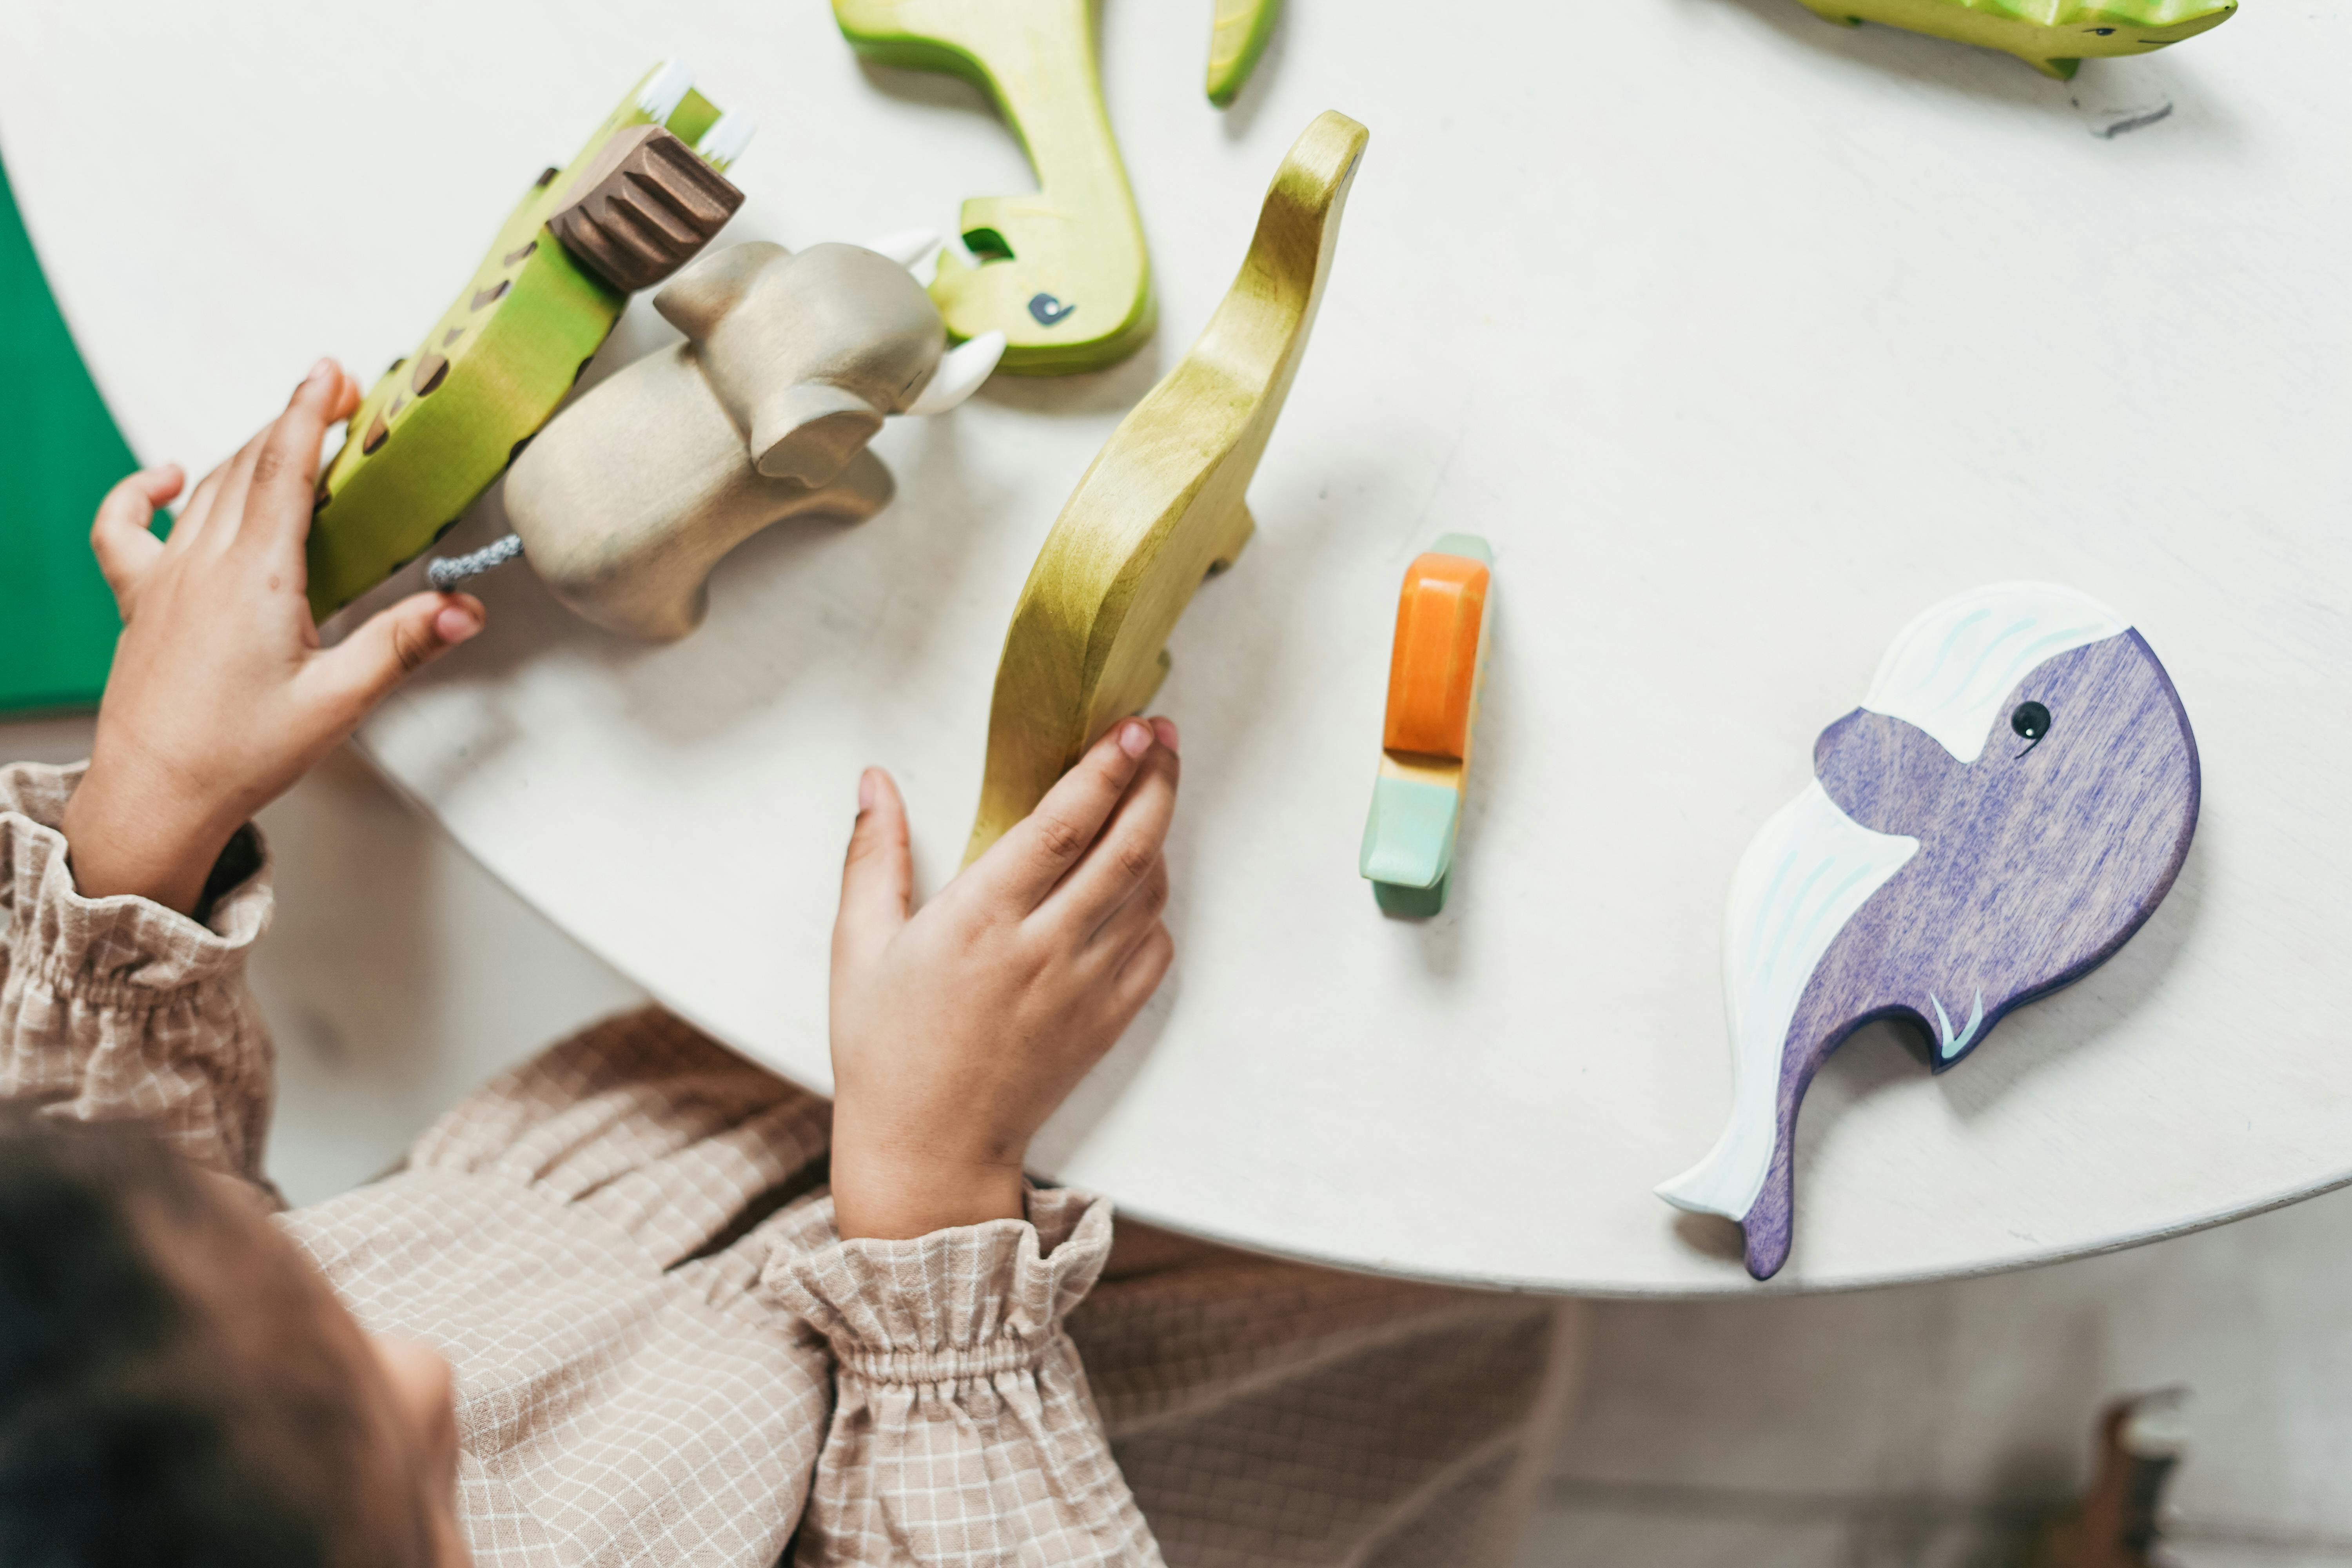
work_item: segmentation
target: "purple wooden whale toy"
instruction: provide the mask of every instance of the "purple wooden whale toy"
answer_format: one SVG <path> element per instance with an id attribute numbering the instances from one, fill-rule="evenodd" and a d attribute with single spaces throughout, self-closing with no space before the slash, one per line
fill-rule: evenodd
<path id="1" fill-rule="evenodd" d="M 1742 858 L 1727 900 L 1724 958 L 1735 1079 L 1730 1123 L 1705 1161 L 1656 1190 L 1676 1207 L 1729 1217 L 1744 1226 L 1748 1272 L 1767 1279 L 1786 1262 L 1791 1246 L 1794 1131 L 1801 1101 L 1820 1064 L 1858 1026 L 1875 1018 L 1906 1018 L 1927 1032 L 1938 1073 L 1977 1047 L 2008 1012 L 2081 978 L 2120 949 L 2170 889 L 2194 832 L 2200 800 L 2200 763 L 2189 722 L 2164 668 L 2140 635 L 2097 601 L 2054 584 L 2014 584 L 1980 589 L 1932 608 L 1895 638 L 1860 708 L 1824 730 L 1815 747 L 1815 783 L 1764 826 Z"/>

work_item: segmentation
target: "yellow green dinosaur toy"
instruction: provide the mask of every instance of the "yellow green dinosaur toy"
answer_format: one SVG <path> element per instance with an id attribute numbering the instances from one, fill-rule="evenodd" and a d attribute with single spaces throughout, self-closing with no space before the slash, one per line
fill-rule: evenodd
<path id="1" fill-rule="evenodd" d="M 2072 79 L 2083 58 L 2140 55 L 2216 27 L 2237 10 L 2236 0 L 1800 0 L 1811 11 L 1827 20 L 1851 26 L 1874 22 L 2011 53 L 2054 79 Z"/>

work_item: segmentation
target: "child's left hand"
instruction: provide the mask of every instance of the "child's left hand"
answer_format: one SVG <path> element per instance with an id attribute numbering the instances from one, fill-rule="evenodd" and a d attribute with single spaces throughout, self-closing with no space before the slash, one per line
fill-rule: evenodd
<path id="1" fill-rule="evenodd" d="M 184 478 L 175 465 L 140 472 L 120 483 L 100 507 L 91 543 L 125 622 L 102 700 L 89 769 L 68 804 L 62 824 L 79 890 L 87 897 L 135 893 L 185 913 L 194 910 L 213 865 L 236 830 L 341 743 L 408 673 L 480 630 L 485 610 L 472 595 L 421 592 L 381 611 L 331 649 L 321 649 L 307 600 L 305 551 L 325 430 L 357 407 L 360 390 L 331 360 L 321 360 L 296 390 L 285 412 L 200 483 L 163 542 L 147 531 L 154 509 L 178 494 Z"/>

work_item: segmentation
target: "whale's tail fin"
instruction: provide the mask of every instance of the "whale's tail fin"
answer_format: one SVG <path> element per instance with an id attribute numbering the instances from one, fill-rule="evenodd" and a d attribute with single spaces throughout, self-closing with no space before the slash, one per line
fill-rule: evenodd
<path id="1" fill-rule="evenodd" d="M 1749 1270 L 1761 1279 L 1778 1269 L 1788 1257 L 1792 1136 L 1796 1105 L 1829 1041 L 1791 1041 L 1800 1002 L 1829 948 L 1859 910 L 1917 852 L 1919 839 L 1870 830 L 1847 816 L 1816 779 L 1763 825 L 1741 858 L 1726 903 L 1725 984 L 1733 1069 L 1732 1104 L 1724 1132 L 1700 1164 L 1655 1190 L 1664 1200 L 1686 1210 L 1728 1217 L 1746 1228 Z"/>
<path id="2" fill-rule="evenodd" d="M 1768 1279 L 1784 1265 L 1790 1252 L 1793 1201 L 1793 1166 L 1788 1129 L 1776 1125 L 1759 1128 L 1752 1121 L 1736 1116 L 1707 1156 L 1696 1166 L 1654 1190 L 1664 1201 L 1687 1212 L 1719 1215 L 1741 1225 L 1745 1239 L 1745 1263 L 1752 1278 Z"/>
<path id="3" fill-rule="evenodd" d="M 1686 1212 L 1716 1215 L 1742 1224 L 1756 1194 L 1751 1156 L 1745 1147 L 1744 1129 L 1736 1121 L 1727 1127 L 1714 1147 L 1698 1163 L 1654 1189 L 1656 1194 L 1671 1205 Z"/>

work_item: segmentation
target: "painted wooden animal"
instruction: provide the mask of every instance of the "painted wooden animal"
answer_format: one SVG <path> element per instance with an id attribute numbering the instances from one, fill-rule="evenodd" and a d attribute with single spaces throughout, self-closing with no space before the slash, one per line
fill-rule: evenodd
<path id="1" fill-rule="evenodd" d="M 2094 1479 L 2083 1499 L 2045 1526 L 2027 1557 L 2028 1568 L 2157 1568 L 2174 1560 L 2161 1549 L 2166 1492 L 2189 1447 L 2186 1388 L 2175 1387 L 2121 1399 L 2108 1407 L 2098 1424 Z"/>
<path id="2" fill-rule="evenodd" d="M 1460 822 L 1487 648 L 1492 552 L 1479 535 L 1449 532 L 1409 565 L 1401 590 L 1391 658 L 1381 767 L 1362 842 L 1359 870 L 1371 882 L 1381 909 L 1392 914 L 1424 918 L 1443 911 Z"/>
<path id="3" fill-rule="evenodd" d="M 1874 22 L 2011 53 L 2048 76 L 2071 79 L 2084 58 L 2128 56 L 2149 52 L 2218 26 L 2237 10 L 2236 0 L 1800 0 L 1822 19 L 1851 26 Z"/>
<path id="4" fill-rule="evenodd" d="M 972 859 L 1027 813 L 1108 726 L 1148 703 L 1169 667 L 1163 644 L 1204 576 L 1231 563 L 1254 529 L 1244 498 L 1303 355 L 1330 264 L 1346 196 L 1369 134 L 1358 122 L 1328 111 L 1309 125 L 1277 169 L 1239 275 L 1192 349 L 1122 421 L 1088 468 L 1048 534 L 1015 606 L 996 675 L 982 797 L 966 858 Z"/>
<path id="5" fill-rule="evenodd" d="M 1265 48 L 1281 9 L 1281 0 L 1216 0 L 1205 88 L 1210 101 L 1218 108 L 1229 107 L 1249 79 Z"/>
<path id="6" fill-rule="evenodd" d="M 685 342 L 640 359 L 593 389 L 552 421 L 515 462 L 503 491 L 508 515 L 531 565 L 559 600 L 600 626 L 649 641 L 675 640 L 698 626 L 707 610 L 707 578 L 719 559 L 753 533 L 788 517 L 822 513 L 862 521 L 889 499 L 889 476 L 866 447 L 887 415 L 940 413 L 960 404 L 988 377 L 1003 340 L 990 332 L 948 353 L 940 316 L 908 269 L 937 247 L 931 237 L 900 237 L 901 254 L 826 243 L 797 251 L 759 241 L 718 250 L 686 268 L 654 298 L 655 309 L 687 335 Z"/>
<path id="7" fill-rule="evenodd" d="M 362 403 L 320 485 L 308 551 L 308 595 L 314 615 L 322 619 L 429 548 L 493 481 L 560 404 L 625 309 L 627 289 L 656 281 L 690 258 L 740 205 L 742 195 L 722 177 L 755 129 L 742 115 L 724 115 L 692 88 L 692 68 L 671 61 L 653 69 L 593 132 L 565 171 L 547 170 L 511 213 L 472 279 L 414 352 L 393 364 Z"/>
<path id="8" fill-rule="evenodd" d="M 961 340 L 999 330 L 1008 340 L 1002 368 L 1013 374 L 1060 374 L 1102 368 L 1133 353 L 1153 331 L 1155 306 L 1142 227 L 1104 106 L 1096 57 L 1095 0 L 833 0 L 837 24 L 859 56 L 883 65 L 951 74 L 973 82 L 991 96 L 1032 161 L 1041 188 L 1034 195 L 974 197 L 963 203 L 960 233 L 976 262 L 944 254 L 930 289 L 952 335 Z"/>
<path id="9" fill-rule="evenodd" d="M 2063 586 L 2020 583 L 1980 589 L 1935 606 L 1897 636 L 1860 707 L 1822 731 L 1814 750 L 1815 782 L 1762 827 L 1740 862 L 1727 902 L 1724 963 L 1734 1068 L 1729 1125 L 1703 1163 L 1657 1190 L 1672 1205 L 1741 1222 L 1749 1272 L 1761 1279 L 1779 1270 L 1791 1249 L 1793 1138 L 1801 1100 L 1821 1063 L 1863 1022 L 1897 1016 L 1927 1032 L 1937 1072 L 1976 1049 L 2009 1011 L 2079 979 L 2119 950 L 2171 888 L 2194 831 L 2200 802 L 2199 756 L 2189 721 L 2164 668 L 2137 631 L 2104 605 Z"/>

